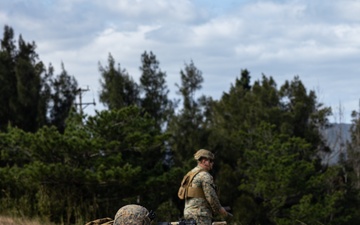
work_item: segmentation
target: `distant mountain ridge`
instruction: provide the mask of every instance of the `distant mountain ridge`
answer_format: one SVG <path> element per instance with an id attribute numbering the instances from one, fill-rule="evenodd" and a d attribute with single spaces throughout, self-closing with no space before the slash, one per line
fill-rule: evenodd
<path id="1" fill-rule="evenodd" d="M 346 145 L 351 139 L 351 124 L 341 123 L 333 123 L 331 127 L 323 131 L 322 133 L 328 145 L 332 150 L 331 154 L 323 156 L 323 162 L 326 163 L 331 164 L 329 165 L 338 163 L 339 157 L 341 153 L 345 154 L 346 156 Z"/>

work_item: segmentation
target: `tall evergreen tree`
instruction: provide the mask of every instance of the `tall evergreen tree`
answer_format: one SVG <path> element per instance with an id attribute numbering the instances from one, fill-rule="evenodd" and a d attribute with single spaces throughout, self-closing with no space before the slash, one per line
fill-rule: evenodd
<path id="1" fill-rule="evenodd" d="M 6 82 L 6 85 L 2 85 L 2 102 L 4 103 L 4 107 L 1 127 L 5 127 L 8 122 L 25 130 L 30 131 L 35 131 L 40 127 L 46 124 L 46 109 L 42 101 L 44 101 L 41 94 L 42 88 L 42 76 L 45 70 L 43 63 L 39 61 L 37 53 L 35 51 L 36 47 L 35 43 L 26 43 L 20 34 L 18 44 L 18 49 L 14 44 L 14 33 L 12 28 L 8 26 L 5 26 L 3 39 L 1 41 L 1 62 L 2 66 L 1 71 L 1 78 L 2 82 Z M 5 110 L 9 113 L 4 113 Z"/>
<path id="2" fill-rule="evenodd" d="M 279 133 L 275 127 L 264 122 L 257 127 L 255 132 L 244 135 L 243 139 L 249 140 L 249 144 L 245 152 L 245 162 L 246 166 L 244 178 L 238 188 L 248 194 L 242 196 L 240 202 L 244 202 L 244 196 L 252 195 L 253 200 L 251 205 L 255 206 L 254 211 L 239 216 L 246 224 L 256 224 L 260 222 L 262 224 L 301 224 L 345 224 L 349 219 L 349 211 L 346 206 L 344 200 L 346 196 L 340 168 L 336 166 L 319 168 L 316 161 L 302 159 L 302 152 L 313 152 L 312 145 L 305 140 L 301 138 Z M 261 217 L 255 216 L 257 214 L 261 215 Z"/>
<path id="3" fill-rule="evenodd" d="M 44 71 L 44 66 L 43 68 L 42 62 L 37 62 L 38 56 L 35 51 L 35 43 L 30 44 L 25 42 L 20 35 L 19 40 L 19 51 L 16 59 L 15 74 L 17 82 L 17 100 L 14 104 L 15 111 L 17 112 L 16 124 L 20 125 L 25 130 L 32 131 L 36 131 L 39 127 L 38 118 L 42 117 L 41 113 L 46 113 L 43 111 L 39 113 L 38 109 L 40 97 L 41 85 L 41 75 Z"/>
<path id="4" fill-rule="evenodd" d="M 145 51 L 141 56 L 141 65 L 140 69 L 141 73 L 140 82 L 140 86 L 142 93 L 141 102 L 141 106 L 151 117 L 155 119 L 157 127 L 160 129 L 165 125 L 169 117 L 173 112 L 173 103 L 168 97 L 169 90 L 167 87 L 165 77 L 166 79 L 166 73 L 160 70 L 159 65 L 160 64 L 156 57 L 152 52 L 148 53 Z"/>
<path id="5" fill-rule="evenodd" d="M 248 70 L 241 70 L 240 79 L 236 78 L 235 83 L 231 85 L 229 92 L 224 92 L 220 100 L 213 103 L 213 111 L 211 115 L 211 132 L 209 136 L 208 142 L 217 153 L 215 163 L 215 170 L 220 172 L 213 177 L 217 178 L 218 184 L 221 190 L 226 190 L 226 194 L 220 196 L 223 203 L 233 206 L 242 216 L 244 211 L 251 214 L 244 205 L 242 201 L 240 207 L 236 206 L 238 200 L 233 197 L 242 195 L 237 188 L 241 183 L 246 167 L 244 163 L 244 154 L 246 146 L 246 140 L 240 136 L 244 133 L 251 132 L 255 129 L 257 116 L 266 109 L 261 108 L 261 102 L 255 96 L 252 91 L 251 78 Z"/>
<path id="6" fill-rule="evenodd" d="M 281 125 L 279 127 L 283 133 L 290 134 L 294 136 L 303 138 L 313 145 L 312 149 L 316 152 L 309 152 L 303 155 L 304 159 L 308 160 L 312 160 L 315 155 L 319 162 L 320 163 L 319 153 L 330 153 L 330 150 L 321 134 L 321 130 L 329 127 L 329 122 L 327 118 L 331 115 L 331 108 L 325 106 L 317 101 L 317 97 L 314 91 L 310 89 L 309 94 L 297 75 L 292 82 L 286 81 L 279 90 L 279 94 L 281 98 L 281 103 L 283 112 Z"/>
<path id="7" fill-rule="evenodd" d="M 5 130 L 9 122 L 14 122 L 15 115 L 10 106 L 16 97 L 16 77 L 14 76 L 15 72 L 14 70 L 15 66 L 16 46 L 15 47 L 14 33 L 12 28 L 6 25 L 4 28 L 3 38 L 1 39 L 0 58 L 0 103 L 2 107 L 0 107 L 0 130 Z"/>
<path id="8" fill-rule="evenodd" d="M 78 89 L 77 81 L 74 77 L 69 75 L 65 69 L 63 62 L 61 66 L 63 71 L 55 78 L 51 80 L 51 85 L 52 91 L 50 105 L 51 105 L 50 112 L 50 124 L 56 126 L 60 132 L 63 132 L 65 128 L 65 122 L 69 115 L 71 109 L 74 105 L 75 100 Z"/>
<path id="9" fill-rule="evenodd" d="M 321 165 L 321 160 L 319 156 L 319 151 L 325 151 L 326 147 L 319 131 L 327 122 L 326 117 L 332 112 L 328 107 L 324 107 L 316 101 L 316 95 L 311 90 L 309 94 L 297 76 L 292 82 L 287 82 L 278 90 L 274 80 L 263 75 L 262 80 L 254 82 L 252 87 L 249 83 L 249 75 L 247 71 L 242 71 L 242 79 L 237 80 L 228 93 L 224 93 L 220 101 L 215 104 L 213 123 L 213 132 L 210 140 L 219 151 L 221 169 L 218 175 L 221 181 L 220 186 L 222 190 L 227 190 L 228 194 L 223 201 L 228 202 L 236 208 L 237 216 L 247 216 L 251 219 L 241 221 L 251 224 L 268 224 L 272 221 L 279 224 L 293 223 L 292 218 L 287 221 L 278 220 L 288 208 L 303 207 L 301 202 L 315 186 L 327 192 L 337 193 L 328 198 L 318 195 L 320 201 L 310 198 L 316 204 L 324 206 L 327 201 L 342 202 L 341 190 L 330 185 L 318 186 L 307 179 L 323 179 L 336 180 L 338 170 L 326 170 L 326 166 Z M 274 176 L 274 166 L 286 162 L 298 159 L 300 168 L 304 166 L 311 168 L 310 172 L 304 177 L 300 177 L 305 186 L 292 181 L 285 185 L 281 184 L 282 180 L 277 180 L 277 177 L 285 176 L 292 168 L 279 169 L 279 174 Z M 268 205 L 269 196 L 265 198 L 264 193 L 256 192 L 257 188 L 271 187 L 269 185 L 280 185 L 286 186 L 287 190 L 280 205 L 276 206 L 281 208 L 274 209 L 275 205 Z M 333 204 L 319 221 L 325 221 L 335 214 L 342 211 Z M 249 187 L 252 178 L 258 179 L 259 175 L 267 178 L 269 183 L 261 184 L 258 180 L 253 182 L 257 185 Z M 281 151 L 286 154 L 282 160 L 276 151 L 285 148 Z M 285 146 L 271 146 L 277 141 L 283 141 Z M 313 222 L 317 219 L 310 216 L 305 220 Z M 270 163 L 271 156 L 280 161 Z M 258 171 L 255 167 L 259 162 L 263 162 Z M 299 145 L 297 138 L 303 140 L 305 144 Z M 278 186 L 270 193 L 276 195 L 275 190 L 281 190 Z M 242 207 L 245 203 L 250 206 L 250 210 Z M 240 196 L 237 200 L 228 196 Z M 261 143 L 269 138 L 270 143 Z M 273 212 L 278 212 L 281 214 L 269 215 Z M 272 127 L 264 130 L 264 125 Z M 239 190 L 233 189 L 238 184 Z M 254 159 L 254 155 L 262 157 Z M 319 206 L 311 206 L 313 210 Z M 233 180 L 229 186 L 228 180 Z M 287 143 L 292 147 L 286 147 Z M 321 214 L 325 212 L 317 211 Z"/>
<path id="10" fill-rule="evenodd" d="M 204 112 L 206 103 L 201 101 L 207 98 L 203 96 L 196 100 L 196 92 L 202 88 L 203 78 L 202 73 L 191 60 L 190 64 L 185 64 L 185 69 L 180 71 L 181 84 L 175 84 L 178 88 L 177 94 L 181 96 L 182 106 L 178 113 L 172 117 L 168 130 L 172 135 L 173 139 L 172 144 L 172 148 L 174 155 L 174 159 L 178 165 L 190 160 L 192 161 L 192 157 L 195 151 L 201 148 L 206 148 L 208 144 L 207 142 L 205 120 Z"/>
<path id="11" fill-rule="evenodd" d="M 77 85 L 75 78 L 69 76 L 62 65 L 63 72 L 57 78 L 53 78 L 54 69 L 50 63 L 48 71 L 40 60 L 36 51 L 36 45 L 34 42 L 30 43 L 26 43 L 20 34 L 18 44 L 19 45 L 15 45 L 13 28 L 5 26 L 3 39 L 1 40 L 0 59 L 0 79 L 1 83 L 0 94 L 0 102 L 3 106 L 0 110 L 0 130 L 5 130 L 8 124 L 10 124 L 26 131 L 34 132 L 41 127 L 45 125 L 55 125 L 59 130 L 64 130 L 64 122 L 75 99 L 75 92 Z"/>
<path id="12" fill-rule="evenodd" d="M 121 69 L 120 64 L 116 69 L 115 65 L 115 61 L 111 54 L 109 54 L 108 60 L 108 64 L 105 68 L 99 62 L 99 70 L 101 74 L 102 78 L 100 81 L 102 89 L 100 93 L 100 101 L 107 106 L 110 110 L 115 109 L 119 109 L 128 106 L 134 105 L 139 106 L 139 94 L 140 92 L 138 84 L 134 82 L 125 69 Z"/>
<path id="13" fill-rule="evenodd" d="M 358 206 L 360 203 L 360 194 L 359 196 L 360 190 L 360 111 L 353 111 L 351 115 L 352 117 L 352 122 L 350 132 L 350 139 L 346 145 L 346 153 L 347 154 L 343 155 L 343 160 L 340 161 L 344 174 L 344 181 L 346 184 L 347 190 L 346 190 L 349 196 L 347 200 L 348 201 L 343 204 L 347 205 L 349 210 L 353 211 L 351 219 L 351 223 L 347 224 L 360 224 L 360 211 Z"/>
<path id="14" fill-rule="evenodd" d="M 242 153 L 241 147 L 244 143 L 236 137 L 240 134 L 238 132 L 243 131 L 245 132 L 252 129 L 258 117 L 259 113 L 265 113 L 261 107 L 262 102 L 258 100 L 252 92 L 252 87 L 250 83 L 250 73 L 246 70 L 241 70 L 241 79 L 235 78 L 235 84 L 231 85 L 229 92 L 224 92 L 221 99 L 215 103 L 213 107 L 214 111 L 212 116 L 213 130 L 209 140 L 215 148 L 223 149 L 220 153 L 222 158 L 229 165 L 234 166 L 237 164 L 237 160 L 242 157 L 243 151 Z M 269 93 L 273 92 L 271 84 L 268 84 Z M 259 86 L 256 82 L 254 85 Z M 264 110 L 270 110 L 268 108 Z"/>
<path id="15" fill-rule="evenodd" d="M 359 190 L 360 190 L 360 113 L 353 110 L 352 114 L 352 118 L 351 135 L 351 139 L 347 146 L 347 161 L 346 159 L 347 164 L 351 171 L 351 179 L 355 188 Z"/>

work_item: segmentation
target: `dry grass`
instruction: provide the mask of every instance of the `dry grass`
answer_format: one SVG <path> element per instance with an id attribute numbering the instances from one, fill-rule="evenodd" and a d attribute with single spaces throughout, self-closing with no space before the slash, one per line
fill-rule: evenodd
<path id="1" fill-rule="evenodd" d="M 51 223 L 45 223 L 41 222 L 38 220 L 33 220 L 25 219 L 15 218 L 4 216 L 0 216 L 0 225 L 51 225 Z"/>

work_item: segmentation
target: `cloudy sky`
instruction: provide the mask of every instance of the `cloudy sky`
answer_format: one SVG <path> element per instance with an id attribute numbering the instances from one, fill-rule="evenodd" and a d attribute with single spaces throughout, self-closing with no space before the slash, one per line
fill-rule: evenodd
<path id="1" fill-rule="evenodd" d="M 91 89 L 83 95 L 84 102 L 96 101 L 96 106 L 89 106 L 85 109 L 88 114 L 93 114 L 95 110 L 103 110 L 103 106 L 98 100 L 100 74 L 98 70 L 98 62 L 105 66 L 110 52 L 116 61 L 138 82 L 140 75 L 139 67 L 141 54 L 145 51 L 154 53 L 159 61 L 161 70 L 167 73 L 167 84 L 171 92 L 171 98 L 175 98 L 175 83 L 180 83 L 179 72 L 192 60 L 197 68 L 202 71 L 204 80 L 203 87 L 199 93 L 218 99 L 227 91 L 243 69 L 249 69 L 252 82 L 262 79 L 262 74 L 273 77 L 279 88 L 286 80 L 291 81 L 297 75 L 308 90 L 315 90 L 318 100 L 333 109 L 335 115 L 330 120 L 337 122 L 351 122 L 350 111 L 359 110 L 360 88 L 360 0 L 213 0 L 0 0 L 0 22 L 2 26 L 8 25 L 14 29 L 16 40 L 20 34 L 26 42 L 35 41 L 40 59 L 47 64 L 52 63 L 56 72 L 61 72 L 62 61 L 68 73 L 77 79 L 81 87 Z"/>

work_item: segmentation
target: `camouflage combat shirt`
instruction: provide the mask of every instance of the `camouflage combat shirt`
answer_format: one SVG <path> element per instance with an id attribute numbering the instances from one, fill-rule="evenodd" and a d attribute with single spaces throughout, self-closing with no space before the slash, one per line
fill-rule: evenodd
<path id="1" fill-rule="evenodd" d="M 191 218 L 194 216 L 199 217 L 207 217 L 212 218 L 213 214 L 218 213 L 221 207 L 222 207 L 218 198 L 212 176 L 209 172 L 201 171 L 194 178 L 191 185 L 193 187 L 202 187 L 205 197 L 206 198 L 189 198 L 185 199 L 185 203 L 184 214 L 185 218 Z M 201 166 L 197 166 L 191 171 L 201 170 Z"/>

